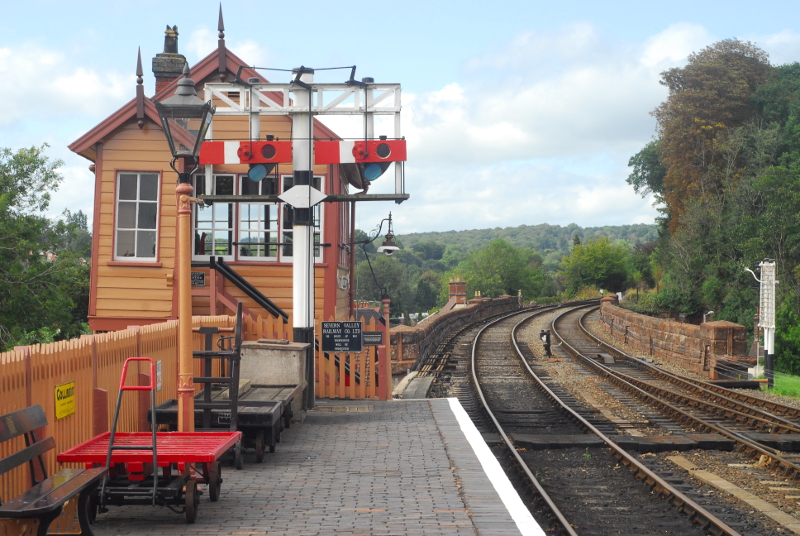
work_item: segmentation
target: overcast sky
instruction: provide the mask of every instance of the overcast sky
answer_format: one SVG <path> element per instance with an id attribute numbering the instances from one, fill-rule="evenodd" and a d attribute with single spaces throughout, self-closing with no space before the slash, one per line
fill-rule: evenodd
<path id="1" fill-rule="evenodd" d="M 477 1 L 309 2 L 236 1 L 223 3 L 227 47 L 252 66 L 288 69 L 302 65 L 318 68 L 358 65 L 356 77 L 371 76 L 377 81 L 403 84 L 403 132 L 410 144 L 405 186 L 412 199 L 404 203 L 360 203 L 357 226 L 369 231 L 391 210 L 397 234 L 541 224 L 595 226 L 653 222 L 657 211 L 626 184 L 628 159 L 653 137 L 656 123 L 648 113 L 667 97 L 658 75 L 667 68 L 684 65 L 688 55 L 724 38 L 751 40 L 769 53 L 773 65 L 800 61 L 799 4 L 766 0 L 755 4 L 738 0 L 703 2 L 679 0 L 659 3 L 608 1 L 537 2 Z M 165 25 L 178 25 L 180 51 L 192 64 L 216 49 L 219 1 L 49 1 L 6 2 L 0 21 L 0 98 L 6 107 L 0 117 L 0 147 L 17 148 L 48 143 L 50 157 L 62 159 L 65 182 L 54 198 L 51 214 L 80 209 L 91 215 L 93 187 L 88 161 L 69 152 L 68 145 L 135 96 L 137 48 L 141 47 L 147 96 L 153 95 L 152 56 L 162 51 Z M 349 76 L 344 70 L 316 74 L 317 82 L 342 82 Z M 389 173 L 375 182 L 369 193 L 394 191 Z M 289 82 L 283 73 L 264 73 L 273 82 Z M 346 136 L 348 125 L 335 125 Z"/>

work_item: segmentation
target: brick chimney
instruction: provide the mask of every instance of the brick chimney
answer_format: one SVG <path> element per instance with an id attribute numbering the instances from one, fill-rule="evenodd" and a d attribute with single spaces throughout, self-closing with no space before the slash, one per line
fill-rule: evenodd
<path id="1" fill-rule="evenodd" d="M 449 295 L 450 299 L 455 298 L 455 304 L 466 304 L 467 301 L 466 296 L 466 282 L 459 279 L 451 279 L 449 283 Z"/>
<path id="2" fill-rule="evenodd" d="M 178 53 L 178 34 L 177 25 L 171 28 L 167 25 L 165 33 L 164 52 L 156 55 L 152 61 L 152 69 L 156 79 L 155 88 L 156 93 L 163 89 L 173 80 L 181 76 L 186 60 L 184 56 Z"/>

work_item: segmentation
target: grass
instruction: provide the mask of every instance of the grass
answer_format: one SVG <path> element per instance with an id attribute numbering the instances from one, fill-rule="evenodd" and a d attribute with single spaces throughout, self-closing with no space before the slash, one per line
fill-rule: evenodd
<path id="1" fill-rule="evenodd" d="M 794 397 L 800 398 L 800 377 L 785 374 L 777 372 L 774 373 L 774 387 L 770 392 L 781 396 Z"/>

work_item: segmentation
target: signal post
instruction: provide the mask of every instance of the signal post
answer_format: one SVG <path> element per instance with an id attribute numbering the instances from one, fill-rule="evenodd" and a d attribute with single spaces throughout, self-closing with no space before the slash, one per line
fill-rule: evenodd
<path id="1" fill-rule="evenodd" d="M 262 83 L 255 79 L 244 82 L 238 78 L 232 83 L 205 84 L 205 98 L 217 103 L 216 116 L 233 115 L 248 115 L 250 119 L 251 139 L 236 141 L 207 141 L 201 148 L 199 159 L 209 175 L 214 164 L 239 163 L 250 165 L 249 177 L 254 180 L 262 179 L 280 163 L 291 161 L 293 166 L 293 187 L 279 195 L 238 195 L 232 196 L 200 195 L 205 202 L 283 202 L 293 206 L 293 334 L 295 342 L 309 344 L 306 361 L 307 387 L 304 408 L 313 408 L 315 399 L 314 272 L 314 206 L 321 202 L 390 201 L 400 203 L 410 197 L 404 191 L 403 163 L 406 159 L 406 143 L 400 132 L 400 84 L 377 84 L 370 78 L 354 81 L 355 65 L 347 82 L 339 84 L 314 84 L 314 69 L 301 66 L 292 71 L 293 79 L 289 84 Z M 314 164 L 355 164 L 364 192 L 357 194 L 325 194 L 313 186 L 313 168 Z M 313 140 L 313 119 L 314 115 L 359 115 L 364 117 L 364 137 L 357 140 Z M 260 115 L 292 115 L 291 160 L 284 140 L 260 139 Z M 395 194 L 366 194 L 370 182 L 380 177 L 395 162 Z M 374 139 L 374 119 L 376 115 L 394 115 L 394 140 L 384 136 Z M 267 93 L 283 95 L 282 102 L 277 102 Z M 240 99 L 229 99 L 227 93 L 240 94 Z"/>

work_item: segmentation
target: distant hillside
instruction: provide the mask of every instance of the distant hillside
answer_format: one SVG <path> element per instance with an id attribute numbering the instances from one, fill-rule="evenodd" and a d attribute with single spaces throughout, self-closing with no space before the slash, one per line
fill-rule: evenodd
<path id="1" fill-rule="evenodd" d="M 625 241 L 632 246 L 657 239 L 657 225 L 640 224 L 583 228 L 574 223 L 564 227 L 558 225 L 540 224 L 531 226 L 525 225 L 514 227 L 459 231 L 416 233 L 398 235 L 398 239 L 404 248 L 412 248 L 416 243 L 430 241 L 448 245 L 457 245 L 467 252 L 484 247 L 494 238 L 501 238 L 518 247 L 531 248 L 541 253 L 546 258 L 546 264 L 553 264 L 558 262 L 562 256 L 568 253 L 573 243 L 573 235 L 577 233 L 583 243 L 596 238 L 607 237 L 613 242 Z"/>

